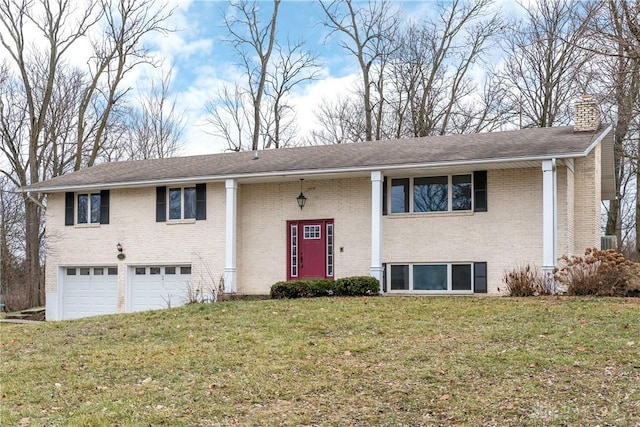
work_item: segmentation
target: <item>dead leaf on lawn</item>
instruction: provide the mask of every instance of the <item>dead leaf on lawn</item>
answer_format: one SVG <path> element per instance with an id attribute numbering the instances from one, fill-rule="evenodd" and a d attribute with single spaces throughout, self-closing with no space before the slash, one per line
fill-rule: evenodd
<path id="1" fill-rule="evenodd" d="M 20 420 L 20 426 L 23 427 L 30 425 L 30 417 L 25 417 Z"/>
<path id="2" fill-rule="evenodd" d="M 627 343 L 627 347 L 628 346 L 630 347 L 635 345 L 635 342 L 633 341 L 628 341 Z"/>
<path id="3" fill-rule="evenodd" d="M 450 395 L 448 394 L 443 394 L 440 398 L 441 401 L 445 401 L 450 399 Z"/>
<path id="4" fill-rule="evenodd" d="M 344 352 L 345 357 L 346 356 L 350 356 L 351 354 L 351 352 L 347 350 L 347 351 Z"/>
<path id="5" fill-rule="evenodd" d="M 586 350 L 584 346 L 578 345 L 577 347 L 576 345 L 576 350 L 582 352 Z"/>

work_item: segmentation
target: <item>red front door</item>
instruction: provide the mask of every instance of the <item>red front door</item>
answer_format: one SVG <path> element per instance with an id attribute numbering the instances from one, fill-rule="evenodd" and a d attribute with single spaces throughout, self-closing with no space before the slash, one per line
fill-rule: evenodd
<path id="1" fill-rule="evenodd" d="M 287 234 L 288 240 L 288 279 L 332 278 L 334 265 L 334 233 L 333 220 L 309 220 L 307 221 L 289 221 Z"/>

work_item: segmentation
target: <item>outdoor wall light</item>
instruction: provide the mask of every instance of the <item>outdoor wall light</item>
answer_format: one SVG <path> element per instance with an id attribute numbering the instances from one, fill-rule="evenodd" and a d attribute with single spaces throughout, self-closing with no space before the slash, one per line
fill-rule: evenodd
<path id="1" fill-rule="evenodd" d="M 123 252 L 123 248 L 121 244 L 119 243 L 117 243 L 116 247 L 118 252 L 122 253 Z"/>
<path id="2" fill-rule="evenodd" d="M 300 208 L 302 210 L 306 203 L 307 198 L 304 195 L 302 189 L 302 183 L 304 180 L 305 179 L 300 179 L 300 187 L 301 191 L 298 197 L 296 198 L 298 205 Z"/>

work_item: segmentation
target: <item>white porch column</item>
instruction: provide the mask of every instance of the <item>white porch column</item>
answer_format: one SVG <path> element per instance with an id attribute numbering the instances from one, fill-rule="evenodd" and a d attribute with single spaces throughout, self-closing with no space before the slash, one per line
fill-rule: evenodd
<path id="1" fill-rule="evenodd" d="M 225 183 L 226 195 L 226 238 L 225 255 L 224 282 L 224 293 L 237 293 L 237 287 L 236 241 L 237 231 L 237 183 L 235 179 L 227 179 Z"/>
<path id="2" fill-rule="evenodd" d="M 371 231 L 371 258 L 370 275 L 380 281 L 380 292 L 382 293 L 383 274 L 382 259 L 382 209 L 383 179 L 382 172 L 378 171 L 371 172 L 372 190 Z"/>
<path id="3" fill-rule="evenodd" d="M 556 265 L 557 257 L 557 213 L 556 168 L 556 159 L 542 161 L 543 181 L 543 254 L 542 271 L 544 279 L 551 288 L 552 292 L 555 293 L 555 284 L 553 278 L 553 271 Z"/>

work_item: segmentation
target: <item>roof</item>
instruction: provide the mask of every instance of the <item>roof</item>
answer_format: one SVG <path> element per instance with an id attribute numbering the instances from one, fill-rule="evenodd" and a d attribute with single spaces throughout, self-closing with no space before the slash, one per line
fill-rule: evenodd
<path id="1" fill-rule="evenodd" d="M 254 152 L 238 152 L 132 161 L 110 162 L 97 165 L 25 187 L 26 191 L 55 192 L 88 188 L 112 188 L 183 182 L 269 177 L 306 176 L 333 173 L 380 170 L 450 165 L 540 160 L 554 158 L 572 158 L 585 156 L 611 131 L 611 126 L 592 132 L 574 132 L 572 126 L 549 128 L 536 128 L 488 133 L 440 136 L 331 145 L 298 147 L 260 151 L 256 160 Z"/>

